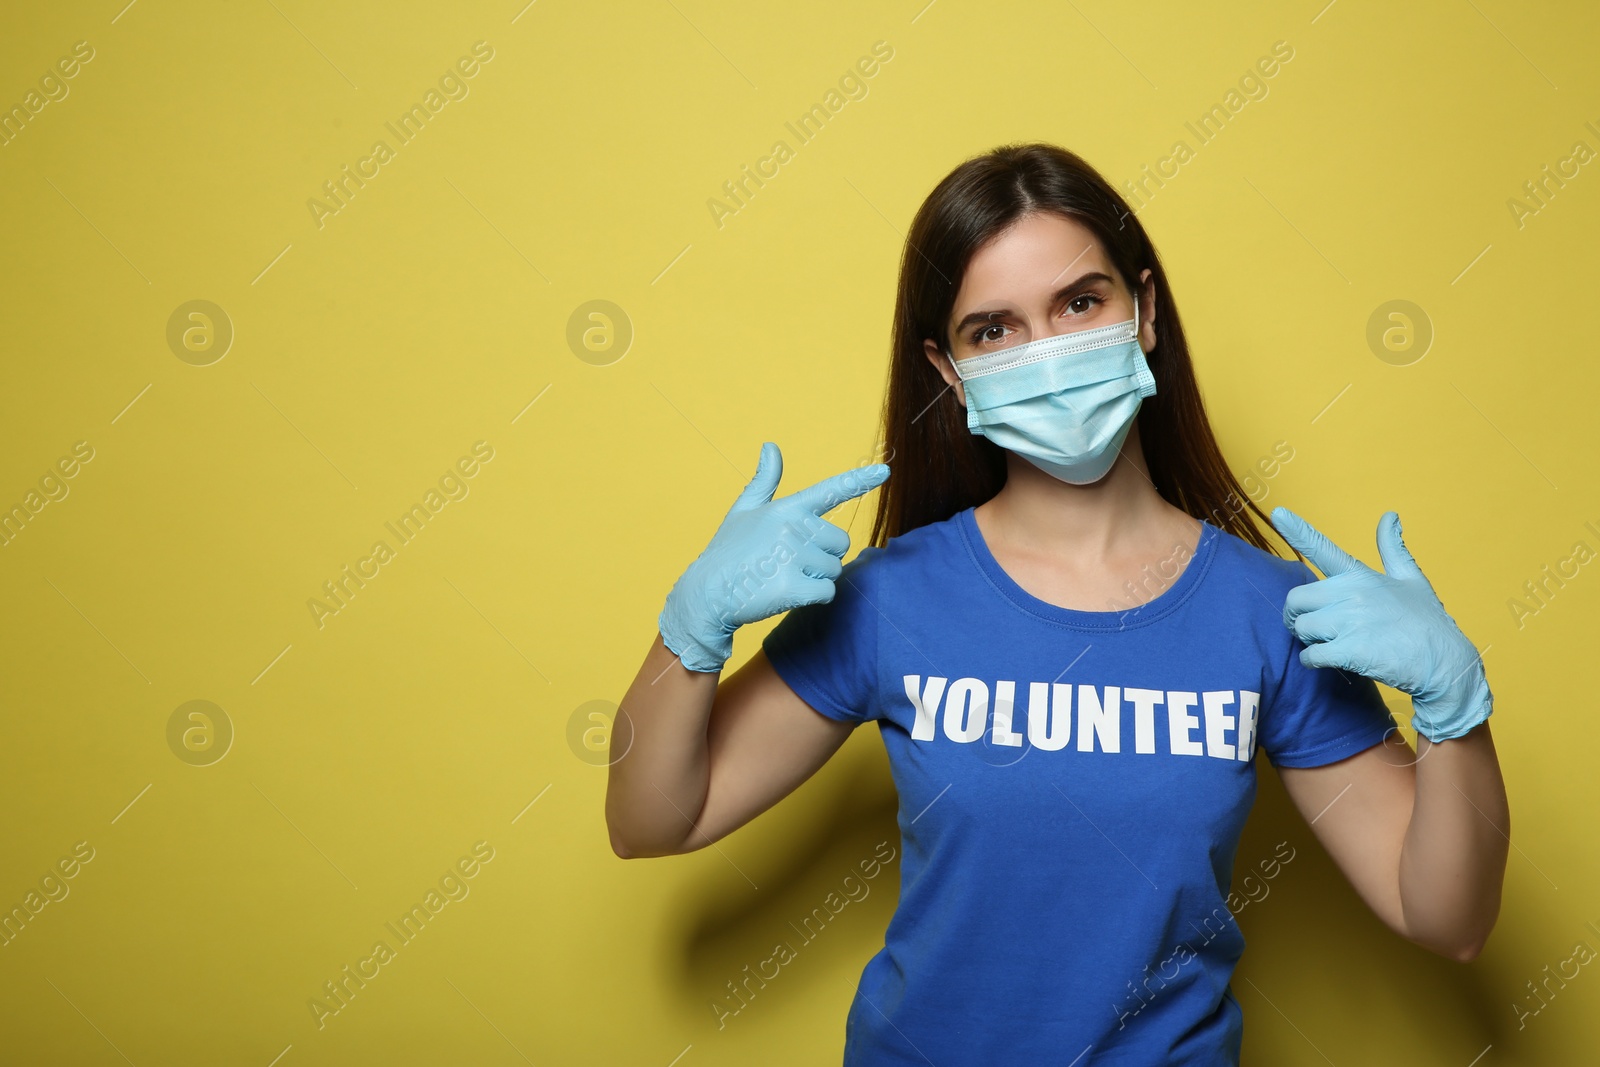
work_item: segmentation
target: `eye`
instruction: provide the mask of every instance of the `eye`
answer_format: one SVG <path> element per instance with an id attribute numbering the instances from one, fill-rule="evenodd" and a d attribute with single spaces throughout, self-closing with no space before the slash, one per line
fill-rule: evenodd
<path id="1" fill-rule="evenodd" d="M 1101 297 L 1096 294 L 1090 293 L 1083 293 L 1072 299 L 1066 306 L 1070 309 L 1074 308 L 1086 301 L 1092 302 L 1089 307 L 1085 307 L 1075 314 L 1079 315 L 1085 314 L 1094 306 L 1102 305 L 1105 301 Z"/>
<path id="2" fill-rule="evenodd" d="M 1004 332 L 997 336 L 988 332 L 992 330 L 1005 330 L 1006 328 L 1002 323 L 993 322 L 977 326 L 968 337 L 969 342 L 975 345 L 990 342 L 996 342 L 1004 339 Z"/>

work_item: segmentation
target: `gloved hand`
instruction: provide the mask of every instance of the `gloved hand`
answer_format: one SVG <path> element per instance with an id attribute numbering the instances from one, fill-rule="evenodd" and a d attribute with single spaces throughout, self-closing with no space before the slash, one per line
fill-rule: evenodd
<path id="1" fill-rule="evenodd" d="M 1412 727 L 1433 742 L 1461 737 L 1491 715 L 1493 699 L 1477 649 L 1454 623 L 1401 539 L 1401 525 L 1396 512 L 1386 512 L 1379 521 L 1377 541 L 1384 572 L 1380 573 L 1346 553 L 1292 511 L 1277 506 L 1270 515 L 1280 534 L 1327 576 L 1289 591 L 1283 613 L 1284 622 L 1307 646 L 1300 654 L 1301 664 L 1312 667 L 1338 666 L 1410 694 L 1413 708 Z"/>
<path id="2" fill-rule="evenodd" d="M 881 463 L 845 471 L 777 501 L 771 499 L 783 472 L 781 454 L 775 443 L 763 443 L 756 473 L 732 506 L 706 548 L 672 587 L 658 621 L 664 644 L 692 671 L 719 673 L 732 652 L 732 634 L 741 625 L 763 619 L 804 604 L 831 601 L 850 536 L 821 515 L 885 482 L 890 468 Z"/>

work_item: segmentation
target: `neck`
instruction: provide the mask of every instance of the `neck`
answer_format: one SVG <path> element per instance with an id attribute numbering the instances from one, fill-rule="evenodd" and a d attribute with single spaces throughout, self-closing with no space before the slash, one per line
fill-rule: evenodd
<path id="1" fill-rule="evenodd" d="M 1122 555 L 1149 538 L 1153 530 L 1170 528 L 1178 510 L 1164 500 L 1152 484 L 1135 423 L 1110 471 L 1100 481 L 1082 486 L 1063 482 L 1016 455 L 1008 454 L 1007 482 L 1000 492 L 977 510 L 983 513 L 985 528 L 1010 545 L 1028 552 L 1090 560 Z"/>

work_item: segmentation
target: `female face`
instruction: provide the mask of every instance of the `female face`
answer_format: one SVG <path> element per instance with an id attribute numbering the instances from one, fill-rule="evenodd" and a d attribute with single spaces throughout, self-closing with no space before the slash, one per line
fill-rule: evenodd
<path id="1" fill-rule="evenodd" d="M 950 363 L 1046 337 L 1125 322 L 1133 317 L 1133 299 L 1093 232 L 1075 220 L 1052 213 L 1029 213 L 979 249 L 970 259 L 946 326 L 951 343 L 948 357 L 933 338 L 924 340 L 925 352 L 965 406 L 964 388 Z M 1148 268 L 1140 274 L 1140 343 L 1146 354 L 1154 348 L 1155 298 Z"/>

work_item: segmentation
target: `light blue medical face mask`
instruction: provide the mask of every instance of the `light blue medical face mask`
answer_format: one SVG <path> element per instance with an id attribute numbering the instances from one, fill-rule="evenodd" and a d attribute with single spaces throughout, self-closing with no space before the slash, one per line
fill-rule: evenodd
<path id="1" fill-rule="evenodd" d="M 1156 393 L 1155 380 L 1137 338 L 1139 322 L 1137 295 L 1132 319 L 1113 325 L 1053 336 L 957 361 L 946 352 L 964 386 L 969 430 L 1024 458 L 1051 475 L 1070 484 L 1090 484 L 1105 476 L 1114 462 L 1144 398 Z"/>

